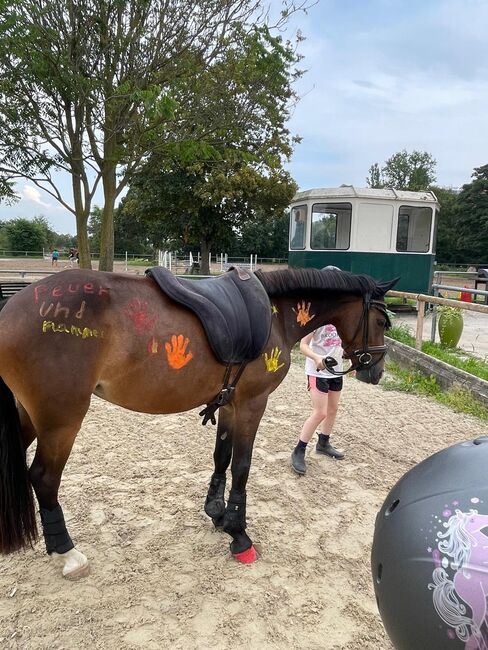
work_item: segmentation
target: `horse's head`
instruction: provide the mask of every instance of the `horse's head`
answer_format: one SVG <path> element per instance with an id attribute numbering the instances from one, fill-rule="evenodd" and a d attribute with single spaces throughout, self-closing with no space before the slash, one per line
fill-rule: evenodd
<path id="1" fill-rule="evenodd" d="M 395 285 L 399 277 L 389 282 L 378 283 L 374 293 L 363 296 L 362 306 L 358 307 L 361 311 L 359 322 L 354 323 L 354 319 L 350 319 L 346 326 L 346 331 L 342 338 L 345 358 L 350 359 L 353 367 L 357 369 L 356 376 L 359 380 L 367 383 L 378 384 L 382 376 L 384 368 L 384 359 L 387 349 L 384 338 L 385 330 L 391 325 L 384 300 L 384 295 Z"/>

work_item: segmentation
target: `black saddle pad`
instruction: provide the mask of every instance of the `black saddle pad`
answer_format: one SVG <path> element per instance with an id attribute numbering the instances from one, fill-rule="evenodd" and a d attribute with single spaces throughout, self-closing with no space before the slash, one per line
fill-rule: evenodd
<path id="1" fill-rule="evenodd" d="M 271 310 L 269 298 L 263 286 L 253 273 L 233 267 L 226 274 L 210 279 L 192 280 L 177 278 L 167 269 L 160 267 L 154 267 L 145 271 L 170 298 L 192 310 L 201 321 L 214 354 L 220 362 L 235 364 L 255 359 L 261 354 L 269 337 L 271 326 Z"/>

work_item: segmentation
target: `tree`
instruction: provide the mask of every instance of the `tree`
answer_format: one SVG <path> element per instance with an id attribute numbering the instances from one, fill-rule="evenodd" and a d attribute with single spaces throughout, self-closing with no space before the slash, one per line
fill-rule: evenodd
<path id="1" fill-rule="evenodd" d="M 440 205 L 437 228 L 436 257 L 438 261 L 442 263 L 449 262 L 455 262 L 459 260 L 458 243 L 458 217 L 457 206 L 458 192 L 452 188 L 445 188 L 433 186 L 430 189 L 435 193 Z"/>
<path id="2" fill-rule="evenodd" d="M 384 186 L 382 181 L 381 170 L 378 163 L 374 163 L 369 169 L 369 175 L 366 180 L 368 187 L 373 188 L 383 188 Z"/>
<path id="3" fill-rule="evenodd" d="M 425 191 L 435 182 L 436 178 L 435 172 L 436 162 L 432 155 L 426 152 L 416 151 L 409 153 L 404 149 L 388 158 L 383 167 L 379 167 L 378 163 L 374 163 L 369 170 L 370 175 L 367 179 L 368 186 L 374 188 L 390 188 L 398 190 L 421 191 Z"/>
<path id="4" fill-rule="evenodd" d="M 457 245 L 458 254 L 465 263 L 486 263 L 488 259 L 488 164 L 474 169 L 472 176 L 473 181 L 463 186 L 457 197 L 456 219 Z"/>
<path id="5" fill-rule="evenodd" d="M 24 251 L 39 252 L 48 244 L 46 233 L 42 224 L 34 220 L 33 221 L 23 218 L 10 220 L 6 228 L 6 232 L 8 237 L 9 243 L 14 255 L 17 255 Z"/>
<path id="6" fill-rule="evenodd" d="M 282 213 L 296 191 L 296 185 L 287 172 L 278 170 L 265 177 L 251 167 L 244 166 L 227 177 L 219 167 L 210 174 L 198 174 L 180 169 L 172 172 L 147 172 L 139 177 L 132 187 L 121 207 L 126 216 L 157 225 L 159 232 L 159 246 L 164 245 L 181 249 L 186 246 L 199 246 L 201 255 L 201 272 L 209 274 L 208 257 L 212 247 L 223 250 L 231 246 L 239 230 L 249 223 L 264 223 Z M 247 252 L 259 252 L 255 249 Z"/>
<path id="7" fill-rule="evenodd" d="M 185 147 L 175 146 L 170 155 L 152 155 L 141 174 L 134 175 L 123 209 L 125 213 L 144 221 L 158 221 L 163 237 L 181 247 L 191 244 L 200 246 L 203 272 L 208 272 L 208 253 L 214 245 L 221 250 L 230 246 L 246 220 L 269 219 L 281 214 L 296 190 L 295 183 L 283 168 L 284 161 L 290 157 L 295 140 L 286 127 L 290 101 L 294 96 L 291 83 L 300 73 L 292 69 L 298 58 L 288 44 L 271 36 L 267 28 L 257 28 L 251 33 L 245 34 L 220 58 L 194 79 L 190 94 L 185 97 L 185 103 L 190 113 L 194 112 L 196 133 L 214 133 L 206 143 L 199 137 L 199 147 L 189 142 Z M 219 115 L 218 128 L 214 128 L 214 115 Z M 188 92 L 189 85 L 185 85 L 182 92 Z"/>
<path id="8" fill-rule="evenodd" d="M 287 211 L 271 217 L 267 217 L 261 214 L 256 214 L 253 218 L 245 220 L 239 231 L 235 241 L 234 248 L 230 250 L 231 254 L 241 256 L 246 256 L 250 254 L 256 254 L 261 257 L 274 258 L 286 258 L 288 254 L 289 213 Z"/>
<path id="9" fill-rule="evenodd" d="M 266 13 L 260 14 L 259 0 L 203 0 L 197 4 L 172 0 L 52 0 L 46 4 L 35 0 L 0 1 L 0 168 L 5 182 L 20 177 L 26 178 L 46 191 L 75 215 L 81 266 L 91 266 L 87 224 L 94 193 L 101 183 L 104 195 L 101 229 L 100 269 L 110 270 L 113 266 L 113 219 L 115 202 L 133 174 L 139 171 L 152 151 L 168 152 L 180 147 L 187 157 L 203 149 L 198 145 L 219 133 L 221 118 L 219 110 L 201 122 L 194 118 L 206 110 L 204 97 L 190 98 L 201 73 L 212 63 L 224 59 L 226 53 L 256 30 L 255 24 L 263 25 Z M 61 192 L 56 175 L 59 171 L 69 172 L 72 183 L 72 202 Z M 225 109 L 226 86 L 220 88 L 221 110 Z M 287 5 L 281 15 L 284 22 L 294 9 Z"/>

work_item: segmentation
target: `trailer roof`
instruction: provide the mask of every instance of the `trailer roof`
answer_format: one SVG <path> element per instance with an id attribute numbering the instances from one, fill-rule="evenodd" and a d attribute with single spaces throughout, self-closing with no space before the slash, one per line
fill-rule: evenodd
<path id="1" fill-rule="evenodd" d="M 403 201 L 421 201 L 438 203 L 437 198 L 432 191 L 415 192 L 390 189 L 359 188 L 351 185 L 335 188 L 323 188 L 311 189 L 297 192 L 293 199 L 293 203 L 300 201 L 312 199 L 356 198 L 379 199 L 389 199 Z"/>

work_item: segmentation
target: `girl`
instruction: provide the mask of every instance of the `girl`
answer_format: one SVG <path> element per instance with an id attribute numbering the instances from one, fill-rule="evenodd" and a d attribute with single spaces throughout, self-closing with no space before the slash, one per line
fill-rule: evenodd
<path id="1" fill-rule="evenodd" d="M 331 357 L 338 363 L 334 366 L 334 370 L 342 371 L 342 364 L 343 352 L 342 343 L 334 326 L 329 324 L 317 329 L 303 338 L 300 343 L 300 351 L 307 357 L 305 368 L 313 409 L 311 414 L 303 425 L 297 445 L 294 450 L 291 457 L 292 467 L 296 473 L 302 475 L 306 473 L 305 453 L 307 445 L 311 439 L 316 428 L 320 425 L 319 438 L 316 447 L 316 452 L 340 460 L 344 459 L 344 452 L 334 447 L 330 442 L 330 438 L 335 421 L 343 383 L 343 376 L 335 376 L 325 368 L 324 357 Z M 340 270 L 335 267 L 326 267 L 326 269 L 333 269 Z"/>

